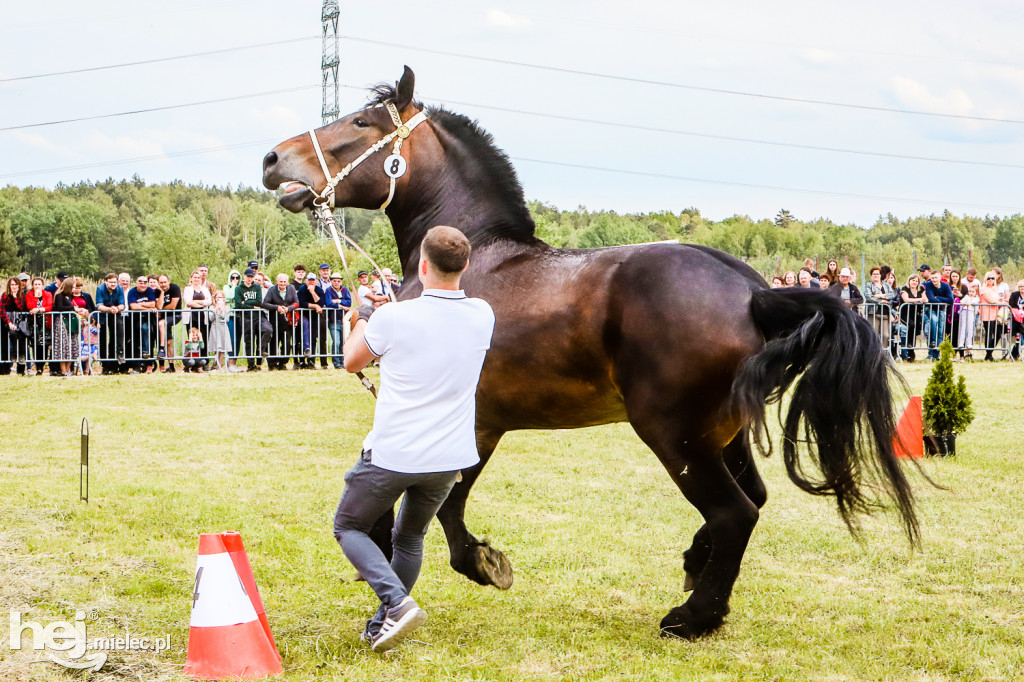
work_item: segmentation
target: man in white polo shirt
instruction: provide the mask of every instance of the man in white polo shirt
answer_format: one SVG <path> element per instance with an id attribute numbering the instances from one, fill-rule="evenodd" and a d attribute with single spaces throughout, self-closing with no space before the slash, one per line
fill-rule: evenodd
<path id="1" fill-rule="evenodd" d="M 422 565 L 423 541 L 430 522 L 454 485 L 458 472 L 479 462 L 475 436 L 475 393 L 494 327 L 494 312 L 484 300 L 467 297 L 458 284 L 469 263 L 470 244 L 464 234 L 452 227 L 435 226 L 424 236 L 417 273 L 424 289 L 421 297 L 377 308 L 364 305 L 344 348 L 344 365 L 349 372 L 358 372 L 375 358 L 380 358 L 381 382 L 372 429 L 364 441 L 361 457 L 345 476 L 346 486 L 334 519 L 334 533 L 346 556 L 382 601 L 376 614 L 368 622 L 363 634 L 375 652 L 391 649 L 426 620 L 426 614 L 409 595 Z M 368 535 L 371 525 L 405 493 L 393 528 L 394 555 L 390 563 Z"/>

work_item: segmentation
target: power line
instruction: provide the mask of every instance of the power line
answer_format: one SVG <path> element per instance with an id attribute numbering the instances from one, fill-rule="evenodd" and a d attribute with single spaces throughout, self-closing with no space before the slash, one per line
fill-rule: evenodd
<path id="1" fill-rule="evenodd" d="M 791 187 L 767 185 L 681 176 L 643 171 L 637 171 L 622 169 L 522 157 L 509 157 L 517 161 L 570 168 L 682 181 L 778 191 L 792 192 L 880 201 L 910 203 L 928 205 L 944 205 L 984 209 L 1022 212 L 1022 206 L 1011 207 L 932 200 L 906 198 L 877 195 L 869 195 Z"/>
<path id="2" fill-rule="evenodd" d="M 268 47 L 310 40 L 319 38 L 319 36 L 307 36 L 268 42 L 232 47 L 180 55 L 99 66 L 14 77 L 0 78 L 0 83 L 4 83 L 86 73 L 173 61 Z"/>
<path id="3" fill-rule="evenodd" d="M 405 44 L 341 35 L 340 39 L 360 43 L 490 63 L 528 68 L 545 71 L 654 86 L 797 103 L 910 115 L 1010 124 L 1024 124 L 1024 120 L 986 117 L 903 109 L 783 96 L 691 85 L 666 81 L 623 76 L 515 61 L 413 46 Z"/>
<path id="4" fill-rule="evenodd" d="M 148 108 L 68 119 L 0 127 L 0 132 L 64 124 L 117 117 L 192 107 L 267 96 L 283 94 L 321 87 L 317 85 L 308 85 L 284 89 L 239 95 L 222 98 Z"/>

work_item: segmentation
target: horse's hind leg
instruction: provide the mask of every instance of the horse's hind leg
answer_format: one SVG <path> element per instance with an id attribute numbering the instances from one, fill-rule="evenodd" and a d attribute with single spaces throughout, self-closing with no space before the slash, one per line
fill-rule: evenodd
<path id="1" fill-rule="evenodd" d="M 476 466 L 462 471 L 462 480 L 455 485 L 437 515 L 444 531 L 449 545 L 451 567 L 481 585 L 492 585 L 500 589 L 508 589 L 513 583 L 513 573 L 511 565 L 502 552 L 479 540 L 468 531 L 464 519 L 466 502 L 470 490 L 498 443 L 504 432 L 477 432 L 478 450 L 480 461 Z"/>
<path id="2" fill-rule="evenodd" d="M 723 459 L 729 471 L 748 498 L 760 509 L 766 502 L 767 492 L 752 456 L 747 429 L 742 429 L 723 450 Z M 684 552 L 684 569 L 686 573 L 683 591 L 689 591 L 693 589 L 709 558 L 712 546 L 708 525 L 704 523 L 695 534 L 690 548 Z"/>

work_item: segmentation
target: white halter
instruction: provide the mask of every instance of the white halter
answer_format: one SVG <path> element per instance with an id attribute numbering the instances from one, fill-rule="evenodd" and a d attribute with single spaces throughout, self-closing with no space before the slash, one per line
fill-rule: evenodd
<path id="1" fill-rule="evenodd" d="M 332 179 L 315 131 L 311 128 L 309 136 L 328 184 L 321 193 L 315 195 L 314 204 L 322 208 L 325 204 L 333 210 L 335 204 L 335 187 L 342 181 L 362 162 L 394 140 L 392 154 L 385 159 L 384 170 L 390 180 L 389 195 L 380 208 L 385 209 L 393 199 L 397 179 L 405 173 L 406 163 L 401 154 L 402 143 L 420 123 L 427 119 L 426 111 L 422 110 L 403 124 L 395 103 L 389 101 L 385 104 L 396 129 L 373 144 L 358 157 L 343 168 Z"/>

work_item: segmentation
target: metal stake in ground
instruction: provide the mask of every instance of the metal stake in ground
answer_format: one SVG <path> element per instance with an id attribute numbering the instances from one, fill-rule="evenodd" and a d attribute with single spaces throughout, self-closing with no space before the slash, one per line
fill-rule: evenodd
<path id="1" fill-rule="evenodd" d="M 81 430 L 81 446 L 80 469 L 80 501 L 88 502 L 89 490 L 89 481 L 88 477 L 89 467 L 89 429 L 87 419 L 83 418 Z"/>

